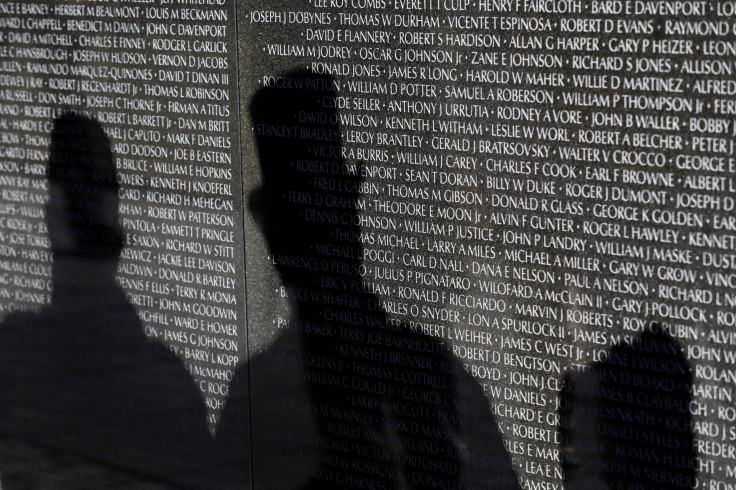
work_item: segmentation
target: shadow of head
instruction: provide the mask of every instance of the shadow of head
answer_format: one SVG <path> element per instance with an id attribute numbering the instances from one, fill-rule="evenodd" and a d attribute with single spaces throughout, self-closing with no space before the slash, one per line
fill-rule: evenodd
<path id="1" fill-rule="evenodd" d="M 56 256 L 65 255 L 84 256 L 92 258 L 118 257 L 123 243 L 123 234 L 118 222 L 119 188 L 110 143 L 101 126 L 87 115 L 74 112 L 66 112 L 55 120 L 51 136 L 47 174 L 49 189 L 49 198 L 46 209 L 49 234 L 52 250 Z"/>
<path id="2" fill-rule="evenodd" d="M 360 230 L 356 200 L 360 197 L 361 179 L 360 172 L 349 168 L 343 158 L 343 150 L 340 144 L 340 124 L 335 102 L 337 95 L 336 84 L 330 77 L 303 71 L 295 71 L 279 77 L 277 82 L 260 90 L 251 103 L 251 111 L 261 169 L 261 187 L 250 195 L 249 202 L 252 213 L 263 230 L 272 254 L 277 255 L 306 257 L 315 256 L 315 249 L 324 244 L 337 242 L 337 233 L 347 236 Z M 282 264 L 278 269 L 284 281 L 303 279 L 304 271 L 297 274 L 289 267 Z"/>
<path id="3" fill-rule="evenodd" d="M 638 337 L 620 341 L 603 354 L 602 359 L 584 371 L 566 378 L 560 401 L 560 420 L 562 464 L 568 489 L 631 488 L 646 490 L 663 488 L 658 478 L 668 474 L 668 489 L 690 488 L 696 474 L 697 463 L 691 412 L 693 378 L 689 364 L 677 340 L 661 325 L 653 323 Z"/>

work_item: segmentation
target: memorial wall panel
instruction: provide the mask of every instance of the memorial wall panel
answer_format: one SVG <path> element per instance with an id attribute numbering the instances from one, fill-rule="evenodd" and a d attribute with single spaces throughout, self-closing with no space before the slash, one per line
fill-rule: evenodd
<path id="1" fill-rule="evenodd" d="M 242 75 L 245 186 L 268 210 L 251 227 L 247 259 L 250 331 L 272 330 L 274 339 L 251 338 L 254 462 L 271 456 L 258 445 L 277 446 L 301 433 L 306 449 L 291 456 L 294 478 L 282 471 L 276 484 L 254 464 L 255 486 L 284 489 L 284 480 L 345 488 L 563 488 L 727 488 L 733 485 L 732 355 L 733 153 L 732 109 L 735 18 L 730 2 L 564 1 L 314 1 L 306 5 L 272 1 L 240 6 L 240 34 L 246 69 Z M 269 412 L 268 388 L 274 372 L 294 371 L 307 385 L 306 397 L 288 400 L 288 417 Z M 285 285 L 259 289 L 264 277 L 253 270 L 268 260 Z M 313 431 L 288 429 L 297 412 L 314 421 Z"/>
<path id="2" fill-rule="evenodd" d="M 224 0 L 122 1 L 0 3 L 0 286 L 0 387 L 14 403 L 0 403 L 0 428 L 4 434 L 183 485 L 204 488 L 661 488 L 733 488 L 736 484 L 734 261 L 736 2 L 699 0 L 337 0 L 228 2 Z"/>
<path id="3" fill-rule="evenodd" d="M 3 2 L 0 6 L 0 149 L 2 222 L 0 228 L 4 371 L 10 375 L 5 394 L 15 394 L 16 400 L 4 402 L 3 431 L 28 440 L 169 480 L 213 487 L 219 481 L 204 462 L 212 463 L 213 436 L 237 365 L 245 361 L 244 276 L 237 95 L 237 65 L 234 6 L 225 2 L 30 2 Z M 27 414 L 15 414 L 17 404 L 26 405 Z M 30 382 L 36 372 L 42 381 Z"/>

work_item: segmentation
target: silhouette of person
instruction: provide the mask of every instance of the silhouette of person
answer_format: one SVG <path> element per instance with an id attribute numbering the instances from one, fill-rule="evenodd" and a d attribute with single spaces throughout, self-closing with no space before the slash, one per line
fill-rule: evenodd
<path id="1" fill-rule="evenodd" d="M 248 388 L 246 368 L 250 375 L 253 484 L 255 488 L 305 488 L 309 489 L 352 488 L 481 488 L 518 488 L 518 483 L 496 423 L 480 387 L 457 363 L 439 339 L 390 319 L 371 286 L 363 281 L 360 201 L 364 183 L 361 166 L 349 166 L 340 143 L 335 84 L 329 77 L 298 71 L 279 77 L 279 85 L 261 89 L 250 106 L 261 167 L 261 187 L 251 195 L 251 207 L 263 230 L 273 262 L 282 281 L 284 294 L 290 299 L 292 314 L 281 335 L 236 375 L 218 434 L 228 434 L 227 428 L 242 411 Z M 297 456 L 290 459 L 282 456 L 290 450 Z"/>
<path id="2" fill-rule="evenodd" d="M 690 368 L 678 343 L 659 324 L 653 323 L 639 338 L 619 343 L 610 349 L 604 359 L 577 374 L 567 376 L 562 389 L 560 404 L 560 429 L 564 477 L 567 489 L 690 489 L 695 479 L 697 465 L 690 411 L 692 376 Z"/>
<path id="3" fill-rule="evenodd" d="M 212 488 L 209 457 L 212 441 L 206 427 L 206 414 L 199 391 L 178 359 L 161 345 L 147 340 L 135 310 L 115 281 L 117 261 L 125 239 L 118 221 L 118 184 L 109 141 L 100 125 L 82 113 L 67 112 L 55 120 L 51 137 L 48 168 L 49 199 L 46 208 L 49 235 L 53 257 L 51 303 L 36 313 L 11 313 L 0 326 L 0 434 L 6 442 L 16 440 L 48 450 L 47 454 L 83 458 L 110 467 L 109 480 L 95 483 L 102 489 L 117 478 L 114 472 L 140 474 L 140 478 L 169 483 L 181 488 Z M 31 466 L 28 471 L 3 471 L 3 488 L 58 488 L 71 484 L 58 482 L 59 475 L 35 470 Z"/>

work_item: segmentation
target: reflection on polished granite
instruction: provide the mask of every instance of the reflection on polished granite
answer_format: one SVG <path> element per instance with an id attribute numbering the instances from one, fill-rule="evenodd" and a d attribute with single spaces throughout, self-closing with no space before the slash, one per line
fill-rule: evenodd
<path id="1" fill-rule="evenodd" d="M 0 442 L 0 461 L 2 461 L 2 472 L 0 476 L 0 486 L 1 490 L 26 489 L 49 490 L 72 489 L 121 490 L 125 489 L 156 490 L 169 490 L 175 488 L 109 465 L 82 458 L 78 458 L 65 453 L 42 448 L 13 439 L 5 439 Z"/>

